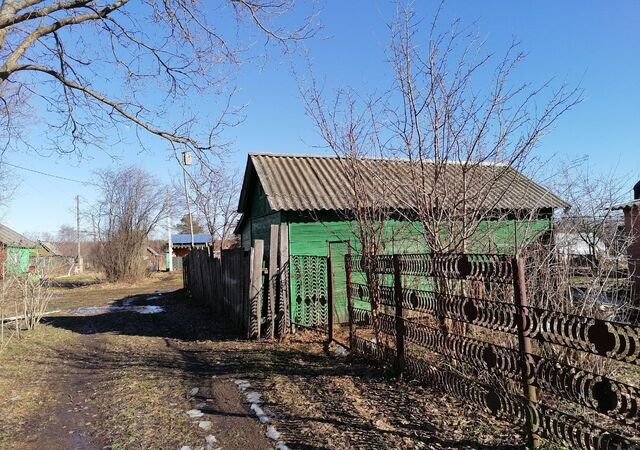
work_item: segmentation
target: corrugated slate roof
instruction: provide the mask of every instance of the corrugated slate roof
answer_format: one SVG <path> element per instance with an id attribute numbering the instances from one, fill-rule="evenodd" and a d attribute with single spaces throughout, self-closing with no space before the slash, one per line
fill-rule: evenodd
<path id="1" fill-rule="evenodd" d="M 289 211 L 335 210 L 348 210 L 355 207 L 353 183 L 349 179 L 356 174 L 361 177 L 357 185 L 372 194 L 369 199 L 377 199 L 388 207 L 410 209 L 416 202 L 416 197 L 422 190 L 415 187 L 424 182 L 427 187 L 421 192 L 442 192 L 441 198 L 449 198 L 452 203 L 458 200 L 466 183 L 469 198 L 474 198 L 484 206 L 492 209 L 525 210 L 548 208 L 567 208 L 568 204 L 548 190 L 509 166 L 502 164 L 482 164 L 465 167 L 455 162 L 439 166 L 432 162 L 425 163 L 424 170 L 412 170 L 412 164 L 409 160 L 364 158 L 356 160 L 327 156 L 302 156 L 263 154 L 249 154 L 239 206 L 239 212 L 246 212 L 251 188 L 257 177 L 260 181 L 272 210 Z M 436 172 L 440 174 L 438 186 L 433 186 Z M 353 164 L 358 164 L 356 171 Z"/>
<path id="2" fill-rule="evenodd" d="M 632 206 L 640 207 L 640 199 L 636 199 L 638 200 L 633 200 L 628 202 L 614 205 L 609 208 L 612 210 L 619 210 L 634 207 Z"/>
<path id="3" fill-rule="evenodd" d="M 31 248 L 36 248 L 36 243 L 28 239 L 22 235 L 7 227 L 1 224 L 0 225 L 0 243 L 10 247 Z"/>
<path id="4" fill-rule="evenodd" d="M 191 240 L 191 233 L 187 234 L 178 234 L 172 235 L 172 244 L 177 245 L 190 245 L 192 241 Z M 211 244 L 212 240 L 210 233 L 194 233 L 194 244 L 199 245 L 207 244 Z"/>

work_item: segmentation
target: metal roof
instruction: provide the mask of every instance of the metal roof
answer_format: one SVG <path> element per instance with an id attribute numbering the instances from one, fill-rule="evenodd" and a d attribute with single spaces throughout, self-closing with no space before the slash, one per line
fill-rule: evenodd
<path id="1" fill-rule="evenodd" d="M 190 245 L 192 241 L 191 240 L 191 233 L 187 234 L 178 234 L 172 235 L 172 245 Z M 194 244 L 197 245 L 211 244 L 212 240 L 210 233 L 194 233 Z"/>
<path id="2" fill-rule="evenodd" d="M 35 248 L 37 244 L 11 229 L 1 224 L 0 225 L 0 243 L 10 247 L 31 248 Z"/>
<path id="3" fill-rule="evenodd" d="M 614 205 L 609 208 L 612 210 L 620 210 L 633 207 L 634 206 L 640 207 L 640 199 L 636 199 L 638 200 L 633 200 L 628 202 Z"/>
<path id="4" fill-rule="evenodd" d="M 466 189 L 468 199 L 475 198 L 481 208 L 513 210 L 528 210 L 548 208 L 568 208 L 569 204 L 510 166 L 503 164 L 475 164 L 466 166 L 454 162 L 437 165 L 432 162 L 424 162 L 424 170 L 415 170 L 417 163 L 399 159 L 385 159 L 363 158 L 358 160 L 328 156 L 303 156 L 264 154 L 249 154 L 238 208 L 238 212 L 247 212 L 252 189 L 256 180 L 260 181 L 271 209 L 278 211 L 347 210 L 356 207 L 353 178 L 358 177 L 358 187 L 367 193 L 369 199 L 389 207 L 410 209 L 415 205 L 417 196 L 422 192 L 434 192 L 453 208 L 459 200 L 461 192 Z M 437 173 L 439 182 L 437 186 L 432 185 Z M 424 182 L 425 188 L 418 188 Z"/>

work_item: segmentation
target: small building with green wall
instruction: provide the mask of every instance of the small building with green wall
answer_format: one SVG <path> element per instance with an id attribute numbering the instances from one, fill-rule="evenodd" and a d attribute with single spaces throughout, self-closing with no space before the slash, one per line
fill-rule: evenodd
<path id="1" fill-rule="evenodd" d="M 26 273 L 29 269 L 29 257 L 38 253 L 38 244 L 28 239 L 24 236 L 4 225 L 0 224 L 0 266 L 2 270 L 0 273 L 0 279 L 4 273 Z"/>
<path id="2" fill-rule="evenodd" d="M 268 154 L 249 154 L 246 166 L 238 210 L 242 215 L 236 229 L 243 248 L 249 250 L 256 238 L 265 242 L 265 255 L 269 255 L 271 225 L 288 225 L 291 316 L 294 323 L 302 317 L 300 312 L 306 308 L 300 280 L 318 280 L 314 296 L 322 296 L 322 286 L 327 278 L 326 256 L 331 256 L 332 286 L 335 309 L 334 316 L 339 323 L 347 320 L 344 256 L 347 251 L 359 251 L 358 225 L 354 218 L 354 183 L 349 179 L 351 159 L 327 156 L 303 156 Z M 551 229 L 553 210 L 570 206 L 548 190 L 508 165 L 478 164 L 474 174 L 487 180 L 486 187 L 496 219 L 483 221 L 478 228 L 488 237 L 479 239 L 474 250 L 480 252 L 513 253 L 517 241 L 533 241 Z M 411 202 L 416 192 L 410 187 L 410 162 L 406 160 L 388 159 L 363 159 L 358 162 L 366 167 L 365 188 L 376 189 L 383 187 L 388 194 L 383 197 L 390 211 L 402 211 Z M 428 252 L 421 235 L 421 221 L 406 219 L 410 215 L 390 213 L 384 221 L 385 248 L 381 251 L 388 253 Z M 460 181 L 455 176 L 446 178 L 452 191 L 459 188 Z M 316 317 L 312 319 L 321 322 L 324 318 Z"/>

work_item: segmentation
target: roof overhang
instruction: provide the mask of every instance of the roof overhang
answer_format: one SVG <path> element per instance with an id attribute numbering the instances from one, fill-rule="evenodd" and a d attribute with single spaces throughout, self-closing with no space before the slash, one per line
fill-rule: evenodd
<path id="1" fill-rule="evenodd" d="M 613 205 L 608 209 L 613 210 L 623 210 L 629 208 L 636 207 L 640 207 L 640 199 L 639 199 L 628 202 L 614 205 Z"/>

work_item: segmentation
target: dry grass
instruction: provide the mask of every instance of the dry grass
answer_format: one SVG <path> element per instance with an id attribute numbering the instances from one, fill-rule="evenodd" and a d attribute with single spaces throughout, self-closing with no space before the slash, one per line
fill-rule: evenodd
<path id="1" fill-rule="evenodd" d="M 0 356 L 0 404 L 2 408 L 0 415 L 0 448 L 17 448 L 24 437 L 42 427 L 47 419 L 47 407 L 55 402 L 58 394 L 51 386 L 51 380 L 56 379 L 58 356 L 56 349 L 68 346 L 74 339 L 73 333 L 66 330 L 40 327 L 31 332 L 23 334 L 22 338 L 14 340 Z"/>

